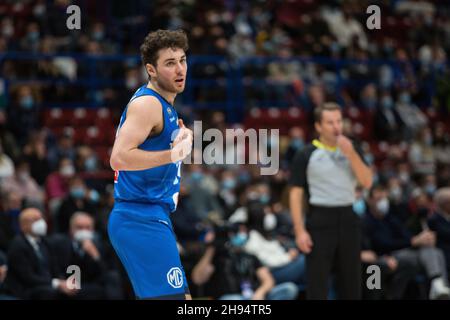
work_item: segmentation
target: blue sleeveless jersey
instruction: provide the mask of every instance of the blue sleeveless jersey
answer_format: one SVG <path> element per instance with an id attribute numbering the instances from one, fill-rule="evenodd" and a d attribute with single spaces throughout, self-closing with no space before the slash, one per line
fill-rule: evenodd
<path id="1" fill-rule="evenodd" d="M 176 163 L 172 163 L 149 169 L 134 171 L 116 171 L 114 179 L 114 195 L 115 201 L 126 202 L 156 204 L 161 204 L 167 207 L 171 213 L 176 210 L 180 185 L 180 180 L 181 160 Z M 173 132 L 179 128 L 178 123 L 178 117 L 174 107 L 155 91 L 148 88 L 144 85 L 137 90 L 130 100 L 130 102 L 139 97 L 146 95 L 150 95 L 156 97 L 160 102 L 162 106 L 163 120 L 163 130 L 157 135 L 146 139 L 138 148 L 142 150 L 151 151 L 158 151 L 170 149 L 175 135 Z M 118 129 L 117 128 L 116 137 L 119 133 L 121 127 L 126 119 L 127 105 L 121 117 Z"/>

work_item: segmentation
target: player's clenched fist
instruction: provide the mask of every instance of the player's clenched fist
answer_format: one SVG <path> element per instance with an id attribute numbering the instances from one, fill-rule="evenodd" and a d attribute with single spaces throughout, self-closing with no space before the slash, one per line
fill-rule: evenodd
<path id="1" fill-rule="evenodd" d="M 190 153 L 192 149 L 193 137 L 193 132 L 189 128 L 185 127 L 182 120 L 179 120 L 179 124 L 180 128 L 175 138 L 173 143 L 173 147 L 171 153 L 171 158 L 172 162 L 176 162 L 182 160 L 187 157 Z"/>

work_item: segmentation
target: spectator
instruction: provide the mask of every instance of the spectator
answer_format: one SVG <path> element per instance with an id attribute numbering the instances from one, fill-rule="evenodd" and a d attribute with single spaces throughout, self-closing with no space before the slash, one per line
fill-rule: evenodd
<path id="1" fill-rule="evenodd" d="M 14 103 L 10 106 L 8 116 L 10 129 L 17 139 L 19 144 L 23 145 L 27 142 L 29 133 L 33 130 L 37 128 L 38 124 L 37 103 L 37 96 L 35 91 L 28 85 L 23 85 L 18 87 L 17 92 L 17 97 Z"/>
<path id="2" fill-rule="evenodd" d="M 215 244 L 208 246 L 204 254 L 193 270 L 192 275 L 192 280 L 194 284 L 204 286 L 206 295 L 225 300 L 291 300 L 297 298 L 298 288 L 292 283 L 285 283 L 275 286 L 275 282 L 268 268 L 263 266 L 255 256 L 245 253 L 242 248 L 244 237 L 240 232 L 225 232 L 225 234 L 221 231 L 215 233 Z"/>
<path id="3" fill-rule="evenodd" d="M 34 135 L 30 140 L 28 144 L 24 148 L 24 156 L 28 163 L 30 168 L 30 173 L 33 178 L 38 184 L 39 186 L 43 186 L 46 179 L 50 172 L 49 164 L 47 158 L 47 148 L 45 142 L 46 133 L 43 129 Z"/>
<path id="4" fill-rule="evenodd" d="M 70 158 L 61 158 L 58 170 L 53 172 L 47 177 L 46 182 L 46 192 L 48 201 L 48 205 L 50 212 L 52 216 L 56 213 L 60 206 L 63 199 L 65 198 L 69 191 L 69 181 L 75 174 L 75 169 Z"/>
<path id="5" fill-rule="evenodd" d="M 69 158 L 74 164 L 76 159 L 76 150 L 74 146 L 73 132 L 69 131 L 65 131 L 58 141 L 58 144 L 54 147 L 48 150 L 48 159 L 50 163 L 51 168 L 56 168 L 61 158 Z"/>
<path id="6" fill-rule="evenodd" d="M 422 128 L 417 134 L 416 139 L 412 143 L 410 147 L 408 157 L 411 164 L 413 173 L 420 174 L 435 174 L 436 165 L 436 161 L 432 145 L 433 143 L 431 131 L 429 128 Z"/>
<path id="7" fill-rule="evenodd" d="M 291 128 L 289 132 L 290 139 L 288 147 L 285 154 L 286 163 L 291 163 L 292 160 L 297 151 L 302 150 L 305 144 L 305 135 L 303 129 L 300 127 L 296 126 L 296 127 Z"/>
<path id="8" fill-rule="evenodd" d="M 58 258 L 58 263 L 61 270 L 66 270 L 71 265 L 77 265 L 82 271 L 82 283 L 81 288 L 75 295 L 74 299 L 120 299 L 122 296 L 120 285 L 120 277 L 118 271 L 109 269 L 106 251 L 106 247 L 98 237 L 96 237 L 94 230 L 94 221 L 90 214 L 82 212 L 77 212 L 70 218 L 70 231 L 68 235 L 64 234 L 58 234 L 53 237 L 54 251 Z"/>
<path id="9" fill-rule="evenodd" d="M 0 141 L 0 181 L 4 178 L 8 178 L 13 176 L 14 174 L 14 164 L 10 157 L 5 153 L 3 151 L 2 141 Z"/>
<path id="10" fill-rule="evenodd" d="M 5 294 L 4 291 L 4 282 L 7 275 L 8 268 L 6 255 L 0 249 L 0 300 L 11 300 L 16 299 L 13 297 Z"/>
<path id="11" fill-rule="evenodd" d="M 394 108 L 394 104 L 393 100 L 391 96 L 388 92 L 383 92 L 380 99 L 380 103 L 375 113 L 374 120 L 374 131 L 376 138 L 381 140 L 396 141 L 401 137 L 400 135 L 401 121 L 399 116 L 397 112 Z"/>
<path id="12" fill-rule="evenodd" d="M 21 234 L 17 235 L 12 243 L 8 253 L 8 274 L 5 282 L 8 292 L 19 298 L 26 299 L 56 299 L 67 298 L 75 294 L 76 290 L 69 289 L 64 279 L 59 272 L 55 256 L 50 245 L 45 237 L 47 232 L 47 226 L 41 212 L 35 208 L 29 208 L 22 211 L 19 218 L 20 222 Z"/>
<path id="13" fill-rule="evenodd" d="M 26 205 L 30 205 L 39 207 L 43 208 L 45 197 L 43 190 L 39 187 L 35 180 L 31 177 L 30 173 L 29 164 L 24 160 L 20 160 L 16 167 L 14 176 L 5 179 L 1 182 L 0 187 L 2 193 L 14 193 L 19 195 L 24 200 Z"/>
<path id="14" fill-rule="evenodd" d="M 436 206 L 436 211 L 428 220 L 428 224 L 431 230 L 436 233 L 437 241 L 435 245 L 443 251 L 446 259 L 447 271 L 450 272 L 450 188 L 446 187 L 447 188 L 442 188 L 437 191 L 434 197 L 434 199 Z"/>
<path id="15" fill-rule="evenodd" d="M 391 255 L 397 260 L 399 264 L 407 264 L 415 267 L 417 271 L 423 269 L 427 278 L 431 283 L 430 287 L 429 298 L 431 299 L 450 298 L 450 290 L 447 279 L 447 269 L 445 259 L 441 250 L 435 247 L 436 240 L 436 236 L 434 232 L 427 230 L 423 231 L 415 236 L 411 236 L 407 229 L 401 223 L 390 211 L 388 196 L 386 189 L 381 186 L 375 186 L 371 191 L 369 197 L 369 213 L 366 219 L 368 235 L 373 245 L 374 251 L 379 255 Z"/>
<path id="16" fill-rule="evenodd" d="M 249 203 L 249 217 L 247 223 L 247 228 L 248 232 L 241 231 L 241 235 L 245 234 L 247 239 L 243 246 L 245 252 L 252 255 L 256 256 L 263 265 L 269 268 L 275 280 L 276 284 L 280 284 L 286 282 L 294 282 L 300 289 L 304 289 L 305 285 L 305 256 L 294 247 L 286 249 L 277 238 L 269 236 L 276 226 L 276 218 L 274 214 L 269 212 L 265 212 L 262 204 L 257 202 Z"/>
<path id="17" fill-rule="evenodd" d="M 8 125 L 8 121 L 6 113 L 2 110 L 0 110 L 0 141 L 3 148 L 4 153 L 9 156 L 12 160 L 16 161 L 20 157 L 21 151 L 13 134 L 9 131 L 7 127 Z"/>
<path id="18" fill-rule="evenodd" d="M 75 212 L 80 211 L 87 212 L 93 216 L 96 212 L 96 206 L 95 202 L 91 198 L 92 191 L 87 188 L 84 182 L 80 177 L 75 176 L 70 180 L 69 187 L 69 194 L 64 198 L 58 211 L 55 217 L 56 226 L 58 232 L 63 233 L 67 233 L 69 230 L 69 222 L 71 217 Z"/>
<path id="19" fill-rule="evenodd" d="M 428 123 L 428 121 L 426 117 L 420 109 L 413 103 L 411 97 L 411 93 L 407 89 L 403 89 L 399 94 L 395 108 L 401 120 L 404 125 L 403 135 L 405 139 L 409 140 L 416 136 L 419 131 L 425 128 Z"/>
<path id="20" fill-rule="evenodd" d="M 367 37 L 362 26 L 351 14 L 349 8 L 344 8 L 343 13 L 339 11 L 331 12 L 323 16 L 329 25 L 329 28 L 338 40 L 340 45 L 345 48 L 349 47 L 355 38 L 357 39 L 357 43 L 359 47 L 363 49 L 367 49 L 368 45 Z"/>
<path id="21" fill-rule="evenodd" d="M 13 193 L 7 193 L 2 196 L 3 209 L 0 215 L 0 250 L 7 251 L 11 242 L 17 233 L 18 234 L 20 232 L 19 223 L 19 215 L 22 208 L 22 198 L 20 195 Z"/>

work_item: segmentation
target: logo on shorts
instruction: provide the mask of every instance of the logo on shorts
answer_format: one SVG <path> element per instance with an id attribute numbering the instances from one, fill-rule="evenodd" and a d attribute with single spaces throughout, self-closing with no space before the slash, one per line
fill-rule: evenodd
<path id="1" fill-rule="evenodd" d="M 183 278 L 182 271 L 177 267 L 173 267 L 175 268 L 171 268 L 167 274 L 167 280 L 170 285 L 174 288 L 179 288 L 183 286 Z"/>

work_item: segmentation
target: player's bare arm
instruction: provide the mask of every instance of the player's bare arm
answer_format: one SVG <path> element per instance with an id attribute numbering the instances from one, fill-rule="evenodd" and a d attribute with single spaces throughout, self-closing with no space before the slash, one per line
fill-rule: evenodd
<path id="1" fill-rule="evenodd" d="M 173 158 L 173 150 L 170 149 L 161 151 L 145 151 L 138 148 L 158 126 L 163 123 L 162 114 L 162 107 L 158 99 L 152 96 L 143 96 L 132 101 L 128 107 L 127 112 L 126 119 L 119 131 L 114 144 L 110 160 L 110 164 L 113 170 L 143 170 L 163 165 L 174 162 L 181 159 Z M 185 137 L 177 139 L 177 144 L 174 143 L 174 148 L 179 144 L 183 143 L 189 147 L 189 141 L 192 145 L 192 136 L 181 130 L 180 133 Z"/>

